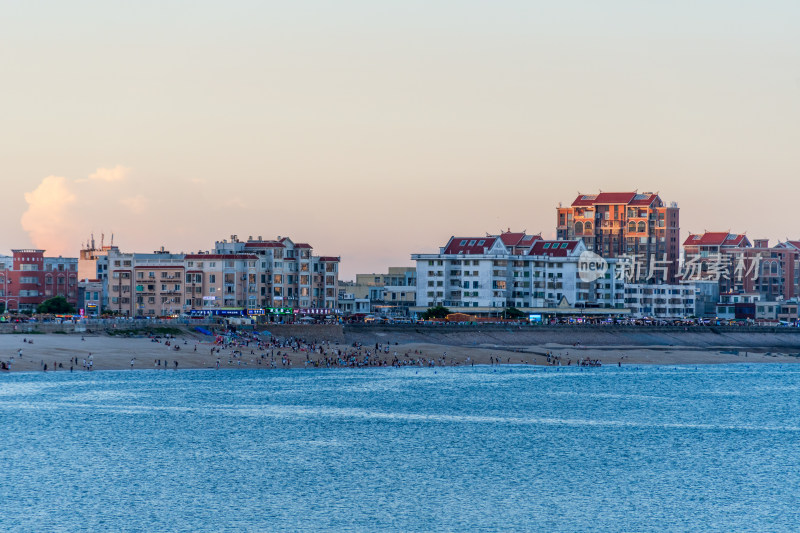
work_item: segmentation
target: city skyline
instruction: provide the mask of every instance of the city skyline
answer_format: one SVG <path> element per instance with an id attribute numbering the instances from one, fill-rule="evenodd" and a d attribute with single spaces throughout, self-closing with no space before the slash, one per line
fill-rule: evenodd
<path id="1" fill-rule="evenodd" d="M 212 2 L 141 4 L 135 7 L 88 1 L 84 10 L 57 3 L 9 5 L 0 24 L 4 127 L 0 135 L 5 206 L 0 217 L 7 249 L 34 246 L 73 257 L 89 233 L 111 235 L 124 250 L 198 251 L 231 234 L 290 235 L 313 244 L 320 254 L 342 255 L 343 280 L 390 265 L 410 265 L 410 253 L 432 251 L 452 235 L 526 229 L 552 239 L 556 205 L 596 191 L 652 191 L 681 208 L 681 241 L 691 232 L 730 231 L 773 241 L 798 237 L 790 226 L 800 165 L 794 144 L 800 136 L 800 77 L 795 60 L 800 38 L 791 23 L 800 13 L 796 3 L 775 1 L 758 4 L 702 2 L 663 6 L 622 2 L 561 4 L 512 2 L 373 5 L 364 2 L 282 4 L 235 2 L 223 5 Z"/>

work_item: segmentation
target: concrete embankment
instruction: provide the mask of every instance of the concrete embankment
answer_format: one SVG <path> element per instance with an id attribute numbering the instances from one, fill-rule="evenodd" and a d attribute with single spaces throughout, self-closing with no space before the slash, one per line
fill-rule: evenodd
<path id="1" fill-rule="evenodd" d="M 635 327 L 535 326 L 488 325 L 446 326 L 370 326 L 354 325 L 344 327 L 344 336 L 347 342 L 357 341 L 366 344 L 389 342 L 405 343 L 409 342 L 463 346 L 518 346 L 575 345 L 603 347 L 686 347 L 706 349 L 748 348 L 753 349 L 777 349 L 800 351 L 800 329 L 778 328 L 708 328 Z"/>

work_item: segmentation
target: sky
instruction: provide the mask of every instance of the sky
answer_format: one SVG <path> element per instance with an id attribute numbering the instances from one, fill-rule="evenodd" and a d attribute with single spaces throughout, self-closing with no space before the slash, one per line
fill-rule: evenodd
<path id="1" fill-rule="evenodd" d="M 681 233 L 718 230 L 777 240 L 800 237 L 796 208 L 800 190 L 800 2 L 792 1 L 475 1 L 144 1 L 0 1 L 0 180 L 2 195 L 0 254 L 35 245 L 51 255 L 75 256 L 90 234 L 113 241 L 124 251 L 152 251 L 162 246 L 174 252 L 204 250 L 228 236 L 284 236 L 313 245 L 317 254 L 342 256 L 341 279 L 410 263 L 410 253 L 434 252 L 453 235 L 468 236 L 509 229 L 554 237 L 557 204 L 597 191 L 653 191 L 681 207 Z"/>

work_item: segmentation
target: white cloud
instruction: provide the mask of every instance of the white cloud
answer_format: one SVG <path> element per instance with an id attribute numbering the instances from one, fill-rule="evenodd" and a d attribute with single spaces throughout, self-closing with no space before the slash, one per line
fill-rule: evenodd
<path id="1" fill-rule="evenodd" d="M 132 169 L 117 164 L 114 168 L 98 168 L 94 173 L 90 175 L 88 179 L 91 180 L 110 182 L 122 181 L 127 178 L 131 170 Z"/>
<path id="2" fill-rule="evenodd" d="M 124 198 L 120 200 L 120 203 L 129 209 L 132 213 L 137 214 L 141 214 L 147 209 L 148 199 L 144 196 L 140 194 L 135 196 Z"/>
<path id="3" fill-rule="evenodd" d="M 49 176 L 44 178 L 37 188 L 23 196 L 28 204 L 28 208 L 22 216 L 21 221 L 22 228 L 27 231 L 34 246 L 47 250 L 49 255 L 66 255 L 74 248 L 72 243 L 67 240 L 68 232 L 64 231 L 73 224 L 68 211 L 76 201 L 76 197 L 71 189 L 71 185 L 65 177 L 57 176 Z"/>

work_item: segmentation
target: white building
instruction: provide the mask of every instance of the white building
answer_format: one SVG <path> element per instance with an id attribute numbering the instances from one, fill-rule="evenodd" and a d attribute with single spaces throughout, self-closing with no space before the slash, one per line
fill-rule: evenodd
<path id="1" fill-rule="evenodd" d="M 509 232 L 481 237 L 453 237 L 436 253 L 411 254 L 417 271 L 416 312 L 432 306 L 443 305 L 452 311 L 473 314 L 495 314 L 508 307 L 514 307 L 526 312 L 545 312 L 556 309 L 599 314 L 625 314 L 623 282 L 616 277 L 615 260 L 607 261 L 607 270 L 589 282 L 580 270 L 581 257 L 587 250 L 582 240 L 554 241 L 543 240 L 541 236 Z"/>
<path id="2" fill-rule="evenodd" d="M 696 287 L 692 284 L 629 284 L 624 285 L 625 297 L 625 306 L 631 310 L 631 316 L 638 318 L 684 318 L 696 315 Z"/>

